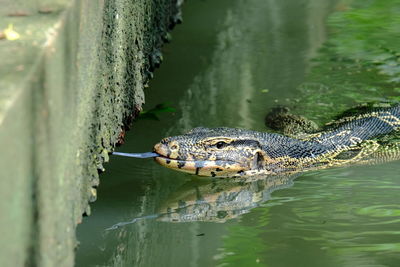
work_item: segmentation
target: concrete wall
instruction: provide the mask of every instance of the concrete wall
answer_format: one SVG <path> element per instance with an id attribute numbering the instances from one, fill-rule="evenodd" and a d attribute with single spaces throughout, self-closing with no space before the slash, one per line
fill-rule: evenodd
<path id="1" fill-rule="evenodd" d="M 161 61 L 160 47 L 168 38 L 168 30 L 180 20 L 179 12 L 180 0 L 78 0 L 74 1 L 60 0 L 45 1 L 3 0 L 0 15 L 0 32 L 11 24 L 20 37 L 15 40 L 8 40 L 5 35 L 0 33 L 0 79 L 0 245 L 0 266 L 72 266 L 74 261 L 73 251 L 76 246 L 75 227 L 82 219 L 82 213 L 91 214 L 88 202 L 96 199 L 96 188 L 99 183 L 98 171 L 103 169 L 102 163 L 108 159 L 108 153 L 120 141 L 126 126 L 133 117 L 139 112 L 144 101 L 144 89 L 154 69 Z"/>

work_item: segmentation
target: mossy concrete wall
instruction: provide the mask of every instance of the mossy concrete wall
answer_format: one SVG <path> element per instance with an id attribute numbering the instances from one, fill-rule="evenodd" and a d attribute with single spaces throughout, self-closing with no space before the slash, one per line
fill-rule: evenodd
<path id="1" fill-rule="evenodd" d="M 15 0 L 5 0 L 0 11 L 0 175 L 0 266 L 72 266 L 74 262 L 74 250 L 76 246 L 75 227 L 82 219 L 82 214 L 91 212 L 88 202 L 96 199 L 96 188 L 99 184 L 99 171 L 116 144 L 122 141 L 124 131 L 130 120 L 139 112 L 144 101 L 144 89 L 154 69 L 161 61 L 160 47 L 168 38 L 168 31 L 179 19 L 180 0 L 78 0 L 74 1 L 60 0 L 35 1 Z M 13 28 L 13 36 L 5 28 Z"/>

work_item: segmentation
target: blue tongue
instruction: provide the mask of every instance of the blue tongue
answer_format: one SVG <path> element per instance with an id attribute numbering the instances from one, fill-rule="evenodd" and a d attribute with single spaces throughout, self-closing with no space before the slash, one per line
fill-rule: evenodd
<path id="1" fill-rule="evenodd" d="M 116 152 L 111 153 L 114 155 L 129 157 L 140 158 L 150 158 L 159 156 L 159 154 L 151 152 L 139 153 L 130 153 Z"/>

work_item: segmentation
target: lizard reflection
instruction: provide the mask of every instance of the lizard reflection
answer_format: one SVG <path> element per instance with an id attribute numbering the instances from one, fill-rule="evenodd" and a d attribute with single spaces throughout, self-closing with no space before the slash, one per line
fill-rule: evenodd
<path id="1" fill-rule="evenodd" d="M 253 177 L 249 182 L 249 179 L 211 179 L 206 181 L 197 179 L 188 182 L 171 195 L 167 201 L 162 205 L 158 219 L 165 222 L 191 222 L 195 221 L 218 222 L 223 222 L 237 217 L 248 212 L 252 209 L 269 200 L 273 191 L 291 186 L 296 175 L 287 176 Z"/>

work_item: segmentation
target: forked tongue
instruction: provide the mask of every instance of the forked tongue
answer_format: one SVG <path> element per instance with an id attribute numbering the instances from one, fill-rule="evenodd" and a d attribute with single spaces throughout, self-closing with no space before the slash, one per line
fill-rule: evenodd
<path id="1" fill-rule="evenodd" d="M 111 153 L 114 155 L 129 157 L 140 158 L 150 158 L 157 157 L 160 155 L 158 154 L 153 152 L 135 153 L 130 153 L 116 152 Z"/>

